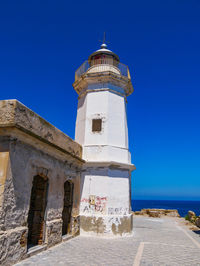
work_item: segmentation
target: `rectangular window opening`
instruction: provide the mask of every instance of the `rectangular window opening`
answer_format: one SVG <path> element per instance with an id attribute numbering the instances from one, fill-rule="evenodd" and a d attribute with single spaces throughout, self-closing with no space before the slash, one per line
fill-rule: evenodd
<path id="1" fill-rule="evenodd" d="M 102 129 L 102 119 L 93 119 L 92 122 L 92 132 L 100 132 Z"/>

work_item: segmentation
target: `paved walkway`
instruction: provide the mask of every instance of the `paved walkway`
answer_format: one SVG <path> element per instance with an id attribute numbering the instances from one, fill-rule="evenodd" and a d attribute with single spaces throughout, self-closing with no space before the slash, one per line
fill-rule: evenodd
<path id="1" fill-rule="evenodd" d="M 53 247 L 37 255 L 31 257 L 15 265 L 18 266 L 29 266 L 33 265 L 40 266 L 53 266 L 62 265 L 89 266 L 100 265 L 111 266 L 119 265 L 144 266 L 157 265 L 162 266 L 167 265 L 172 266 L 177 265 L 184 266 L 200 266 L 200 230 L 195 233 L 182 225 L 180 223 L 178 218 L 151 218 L 139 216 L 134 216 L 134 236 L 115 239 L 106 239 L 80 236 Z"/>

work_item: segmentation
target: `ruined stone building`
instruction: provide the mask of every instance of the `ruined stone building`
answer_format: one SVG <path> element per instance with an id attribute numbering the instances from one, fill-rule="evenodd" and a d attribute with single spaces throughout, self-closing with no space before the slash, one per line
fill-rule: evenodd
<path id="1" fill-rule="evenodd" d="M 128 132 L 126 112 L 126 99 L 133 91 L 128 67 L 120 63 L 118 56 L 110 51 L 104 43 L 99 50 L 90 55 L 89 59 L 76 71 L 75 80 L 73 86 L 78 94 L 78 105 L 75 141 L 70 138 L 38 115 L 16 100 L 10 100 L 0 101 L 0 248 L 0 263 L 4 265 L 11 265 L 18 261 L 63 241 L 80 234 L 89 234 L 99 236 L 124 236 L 132 233 L 131 196 L 130 186 L 131 172 L 135 168 L 131 161 L 130 153 L 128 147 Z"/>

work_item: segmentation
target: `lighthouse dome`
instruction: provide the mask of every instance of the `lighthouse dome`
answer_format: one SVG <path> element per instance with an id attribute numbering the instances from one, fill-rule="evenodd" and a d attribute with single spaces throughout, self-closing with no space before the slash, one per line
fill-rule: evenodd
<path id="1" fill-rule="evenodd" d="M 120 70 L 118 69 L 119 61 L 119 57 L 114 53 L 111 50 L 107 49 L 107 45 L 104 43 L 103 42 L 100 49 L 94 52 L 89 56 L 88 61 L 90 68 L 88 69 L 88 73 L 93 73 L 109 71 L 113 72 L 117 74 L 120 74 Z"/>
<path id="2" fill-rule="evenodd" d="M 107 46 L 104 42 L 101 46 L 101 48 L 94 52 L 89 56 L 88 61 L 89 61 L 102 58 L 102 59 L 105 58 L 112 58 L 116 61 L 119 62 L 119 58 L 116 54 L 111 51 L 112 50 L 107 49 Z"/>

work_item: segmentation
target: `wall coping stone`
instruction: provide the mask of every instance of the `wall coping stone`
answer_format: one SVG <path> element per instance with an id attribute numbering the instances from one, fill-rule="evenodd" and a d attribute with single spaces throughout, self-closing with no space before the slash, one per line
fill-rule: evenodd
<path id="1" fill-rule="evenodd" d="M 0 129 L 7 127 L 13 127 L 17 128 L 22 131 L 52 146 L 57 149 L 69 154 L 74 157 L 80 161 L 85 162 L 82 159 L 82 146 L 73 140 L 71 138 L 55 127 L 43 118 L 18 101 L 16 100 L 0 100 Z"/>

